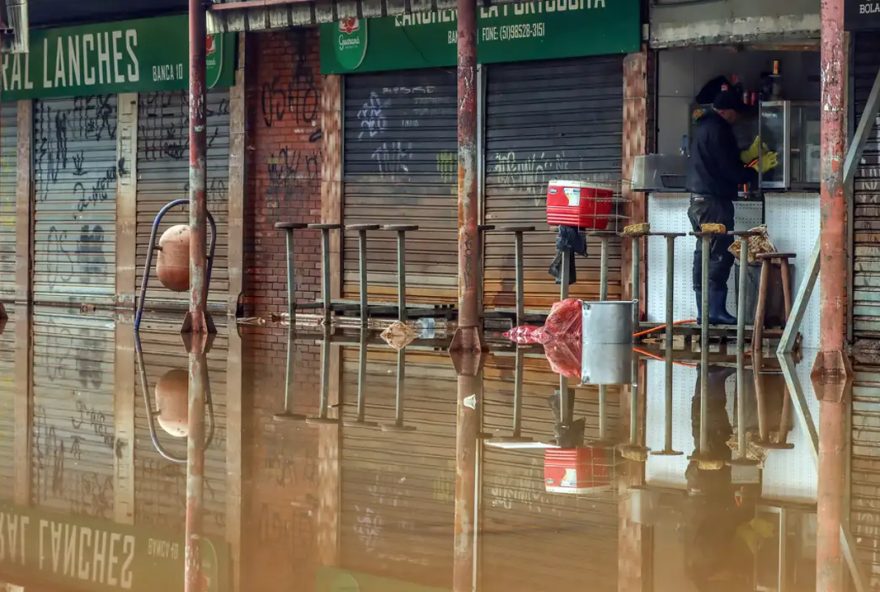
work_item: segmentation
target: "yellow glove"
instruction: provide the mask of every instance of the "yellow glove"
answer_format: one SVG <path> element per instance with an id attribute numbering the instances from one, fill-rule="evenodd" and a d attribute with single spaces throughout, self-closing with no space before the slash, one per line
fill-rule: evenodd
<path id="1" fill-rule="evenodd" d="M 772 151 L 764 153 L 762 160 L 755 160 L 751 167 L 757 171 L 759 170 L 759 163 L 761 167 L 760 173 L 764 174 L 778 166 L 778 154 Z"/>
<path id="2" fill-rule="evenodd" d="M 746 164 L 749 163 L 757 158 L 762 150 L 766 153 L 770 150 L 767 145 L 761 142 L 761 137 L 757 135 L 750 147 L 740 152 L 741 161 Z"/>

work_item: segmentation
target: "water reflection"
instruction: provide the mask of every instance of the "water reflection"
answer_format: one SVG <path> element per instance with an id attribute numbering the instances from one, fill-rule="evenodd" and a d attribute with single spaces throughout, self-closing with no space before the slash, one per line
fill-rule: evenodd
<path id="1" fill-rule="evenodd" d="M 649 350 L 620 358 L 583 351 L 578 373 L 569 359 L 560 375 L 541 349 L 492 341 L 492 351 L 460 376 L 440 341 L 416 341 L 396 351 L 369 332 L 294 334 L 285 327 L 224 327 L 209 350 L 187 352 L 176 331 L 176 319 L 147 325 L 136 341 L 128 319 L 55 310 L 35 313 L 30 384 L 21 390 L 17 378 L 19 320 L 13 312 L 0 338 L 0 405 L 6 411 L 0 431 L 0 475 L 14 485 L 2 495 L 21 516 L 80 524 L 134 538 L 131 590 L 183 590 L 186 574 L 192 587 L 225 590 L 434 590 L 527 591 L 553 589 L 628 590 L 807 590 L 815 587 L 817 401 L 811 391 L 808 364 L 768 358 L 755 365 L 746 358 L 713 353 L 705 367 L 688 355 Z M 32 554 L 23 569 L 1 544 L 0 570 L 11 582 L 55 584 L 77 590 L 122 589 L 119 578 L 111 585 L 100 562 L 82 579 L 78 569 L 54 571 L 51 531 L 33 530 Z M 23 391 L 33 403 L 29 424 L 10 421 Z M 82 551 L 94 553 L 94 542 L 82 540 Z M 188 541 L 193 562 L 184 563 Z"/>

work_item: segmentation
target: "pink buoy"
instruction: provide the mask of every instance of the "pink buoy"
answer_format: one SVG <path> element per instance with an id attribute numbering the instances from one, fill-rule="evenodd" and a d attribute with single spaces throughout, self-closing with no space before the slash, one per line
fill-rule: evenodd
<path id="1" fill-rule="evenodd" d="M 164 232 L 159 241 L 159 252 L 157 264 L 157 276 L 160 282 L 168 289 L 175 292 L 183 292 L 189 290 L 189 261 L 190 227 L 182 224 L 173 226 Z"/>
<path id="2" fill-rule="evenodd" d="M 156 404 L 158 408 L 158 423 L 166 433 L 175 437 L 182 438 L 188 435 L 188 372 L 181 369 L 172 369 L 162 376 L 157 383 L 155 389 Z"/>

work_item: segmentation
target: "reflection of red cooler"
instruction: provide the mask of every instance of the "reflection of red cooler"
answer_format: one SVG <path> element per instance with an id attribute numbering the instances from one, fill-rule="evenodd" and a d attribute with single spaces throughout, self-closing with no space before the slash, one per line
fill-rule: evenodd
<path id="1" fill-rule="evenodd" d="M 580 447 L 567 449 L 545 449 L 544 467 L 545 491 L 552 493 L 582 494 L 608 488 L 611 483 L 609 466 L 613 460 L 611 454 L 607 448 Z"/>
<path id="2" fill-rule="evenodd" d="M 548 224 L 553 226 L 562 225 L 594 230 L 604 230 L 608 226 L 609 216 L 612 212 L 613 200 L 613 191 L 610 186 L 589 182 L 558 180 L 551 180 L 548 185 L 546 202 L 547 218 Z"/>

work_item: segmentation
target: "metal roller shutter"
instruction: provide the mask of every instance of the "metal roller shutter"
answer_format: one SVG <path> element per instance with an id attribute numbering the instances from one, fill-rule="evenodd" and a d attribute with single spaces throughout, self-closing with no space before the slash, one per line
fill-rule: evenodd
<path id="1" fill-rule="evenodd" d="M 410 301 L 434 303 L 455 301 L 457 294 L 457 200 L 456 78 L 454 70 L 440 69 L 347 76 L 345 90 L 344 173 L 344 223 L 417 224 L 421 229 L 407 234 L 407 293 Z M 394 233 L 372 232 L 369 236 L 369 297 L 378 301 L 393 301 L 396 294 L 396 239 Z M 344 251 L 344 294 L 352 299 L 358 295 L 358 258 L 357 235 L 345 236 Z"/>
<path id="2" fill-rule="evenodd" d="M 558 299 L 559 289 L 547 270 L 555 254 L 555 240 L 546 223 L 545 201 L 547 182 L 553 179 L 591 180 L 619 185 L 623 107 L 622 57 L 614 56 L 540 62 L 515 63 L 489 66 L 487 71 L 485 138 L 485 223 L 499 225 L 521 224 L 534 225 L 539 232 L 527 234 L 525 240 L 525 291 L 527 306 L 545 307 Z M 485 265 L 485 302 L 491 306 L 512 306 L 514 302 L 514 269 L 512 236 L 491 232 L 487 238 Z M 573 297 L 597 297 L 599 281 L 599 243 L 590 240 L 588 261 L 579 258 L 577 280 L 571 291 Z M 609 266 L 609 299 L 620 297 L 620 251 L 618 242 L 612 239 Z"/>
<path id="3" fill-rule="evenodd" d="M 506 450 L 485 446 L 482 467 L 483 530 L 495 534 L 485 540 L 482 547 L 482 588 L 488 592 L 516 589 L 544 590 L 546 582 L 552 581 L 557 589 L 580 589 L 585 581 L 590 581 L 590 590 L 617 590 L 617 496 L 611 491 L 587 495 L 570 495 L 545 492 L 543 450 Z M 538 441 L 550 441 L 554 436 L 554 419 L 549 400 L 559 388 L 559 377 L 551 371 L 545 358 L 525 358 L 523 367 L 522 435 Z M 489 360 L 484 370 L 484 433 L 511 436 L 515 361 L 513 356 L 495 357 Z M 597 389 L 577 388 L 574 417 L 586 417 L 585 440 L 591 441 L 599 438 Z M 607 433 L 610 438 L 619 432 L 618 392 L 609 390 L 607 412 Z"/>
<path id="4" fill-rule="evenodd" d="M 851 522 L 861 556 L 868 569 L 872 585 L 880 583 L 880 495 L 878 488 L 880 481 L 880 383 L 874 355 L 866 356 L 864 364 L 857 353 L 855 379 L 853 388 Z M 875 351 L 880 334 L 880 208 L 880 126 L 876 125 L 868 140 L 854 181 L 853 228 L 853 332 L 857 350 Z M 860 118 L 880 64 L 880 39 L 876 34 L 860 33 L 855 38 L 853 71 L 856 122 Z"/>
<path id="5" fill-rule="evenodd" d="M 186 465 L 173 463 L 162 457 L 153 446 L 139 376 L 136 381 L 134 470 L 135 478 L 135 519 L 137 524 L 176 531 L 183 529 L 186 504 Z M 214 438 L 206 451 L 204 485 L 204 527 L 207 534 L 225 536 L 226 506 L 226 453 L 225 424 L 227 342 L 224 336 L 225 328 L 218 324 L 218 335 L 208 355 L 208 367 L 215 421 Z M 178 319 L 172 321 L 147 321 L 140 330 L 151 405 L 156 409 L 155 385 L 160 378 L 173 370 L 188 372 L 188 357 L 178 334 Z M 168 452 L 184 459 L 187 453 L 186 437 L 176 437 L 165 432 L 157 421 L 156 427 L 158 438 Z M 187 398 L 188 391 L 179 394 Z"/>
<path id="6" fill-rule="evenodd" d="M 14 404 L 16 393 L 15 361 L 16 353 L 15 328 L 15 307 L 7 307 L 8 318 L 4 329 L 0 334 L 0 481 L 8 485 L 0 490 L 0 500 L 12 500 L 13 488 L 10 484 L 14 483 L 14 447 L 15 427 Z"/>
<path id="7" fill-rule="evenodd" d="M 452 571 L 452 531 L 454 514 L 453 499 L 455 456 L 456 376 L 445 355 L 410 351 L 406 354 L 407 367 L 405 383 L 405 424 L 417 428 L 412 432 L 382 432 L 378 428 L 352 427 L 344 430 L 342 461 L 342 550 L 344 567 L 374 574 L 394 573 L 402 581 L 449 588 Z M 396 356 L 385 351 L 368 351 L 366 421 L 393 423 L 396 388 Z M 355 401 L 357 395 L 358 349 L 343 349 L 343 392 L 345 401 Z M 346 417 L 357 413 L 351 405 Z"/>
<path id="8" fill-rule="evenodd" d="M 16 220 L 17 136 L 17 102 L 0 104 L 0 300 L 10 301 L 14 299 L 15 285 Z"/>
<path id="9" fill-rule="evenodd" d="M 117 151 L 116 139 L 117 121 L 117 99 L 115 95 L 95 95 L 80 97 L 34 101 L 34 148 L 33 165 L 35 200 L 34 259 L 34 301 L 40 303 L 53 303 L 114 305 L 115 301 L 115 243 Z"/>
<path id="10" fill-rule="evenodd" d="M 162 206 L 175 199 L 188 197 L 189 176 L 188 102 L 186 92 L 169 92 L 143 93 L 139 96 L 138 117 L 137 207 L 137 280 L 139 289 L 142 278 L 153 220 Z M 229 92 L 225 89 L 208 91 L 208 141 L 207 164 L 208 186 L 208 207 L 218 225 L 218 238 L 208 303 L 221 310 L 225 310 L 228 287 L 228 224 L 229 118 Z M 188 306 L 188 292 L 175 293 L 163 288 L 155 276 L 156 252 L 146 302 L 147 308 L 180 308 Z M 159 235 L 172 225 L 188 223 L 188 207 L 178 207 L 165 216 Z"/>
<path id="11" fill-rule="evenodd" d="M 32 503 L 37 506 L 62 512 L 112 520 L 114 509 L 114 461 L 115 457 L 114 412 L 115 323 L 109 311 L 87 316 L 80 315 L 77 310 L 62 308 L 42 308 L 35 311 L 33 321 L 33 421 L 31 478 L 32 482 Z"/>

